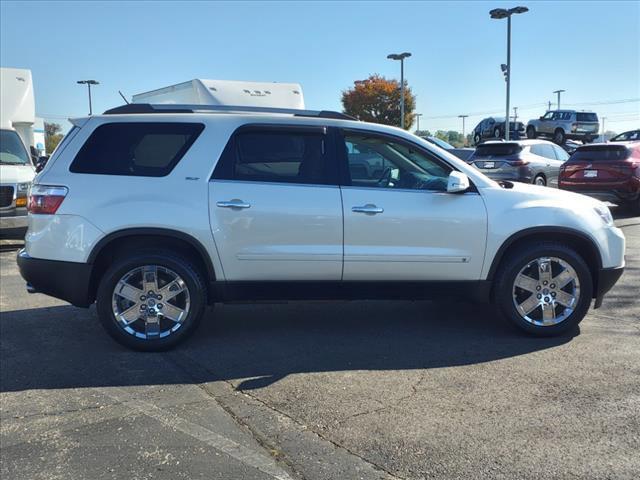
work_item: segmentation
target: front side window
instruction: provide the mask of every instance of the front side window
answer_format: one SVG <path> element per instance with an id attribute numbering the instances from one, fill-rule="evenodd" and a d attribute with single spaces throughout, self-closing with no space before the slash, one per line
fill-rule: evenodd
<path id="1" fill-rule="evenodd" d="M 0 130 L 0 164 L 5 165 L 29 165 L 30 161 L 29 156 L 17 132 L 10 130 Z"/>
<path id="2" fill-rule="evenodd" d="M 556 159 L 552 146 L 544 143 L 532 145 L 531 150 L 532 153 L 539 156 L 550 159 Z"/>
<path id="3" fill-rule="evenodd" d="M 552 146 L 552 147 L 556 155 L 557 159 L 563 162 L 569 159 L 569 155 L 568 154 L 565 150 L 560 147 L 553 145 Z"/>
<path id="4" fill-rule="evenodd" d="M 553 118 L 554 114 L 554 112 L 547 112 L 543 117 L 544 120 L 551 120 Z"/>
<path id="5" fill-rule="evenodd" d="M 448 178 L 451 168 L 428 154 L 404 143 L 397 142 L 384 136 L 370 135 L 366 133 L 345 133 L 344 139 L 351 185 L 361 187 L 446 191 Z"/>
<path id="6" fill-rule="evenodd" d="M 74 173 L 138 176 L 160 177 L 168 175 L 188 150 L 204 128 L 203 124 L 185 123 L 170 123 L 150 122 L 146 123 L 125 122 L 101 125 L 94 131 L 77 154 L 69 169 Z"/>
<path id="7" fill-rule="evenodd" d="M 268 129 L 263 131 L 250 129 L 249 131 L 237 133 L 228 144 L 214 172 L 213 178 L 218 179 L 248 181 L 314 184 L 328 184 L 330 165 L 326 158 L 325 136 L 322 132 Z"/>

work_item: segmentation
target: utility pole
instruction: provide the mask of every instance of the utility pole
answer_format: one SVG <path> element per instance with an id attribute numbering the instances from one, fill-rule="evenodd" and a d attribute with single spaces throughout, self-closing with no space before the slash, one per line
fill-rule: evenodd
<path id="1" fill-rule="evenodd" d="M 602 117 L 602 139 L 604 143 L 606 141 L 605 134 L 605 121 L 607 117 Z"/>
<path id="2" fill-rule="evenodd" d="M 462 131 L 463 139 L 463 143 L 465 146 L 467 142 L 466 142 L 465 123 L 465 119 L 469 116 L 467 115 L 457 115 L 459 116 L 457 117 L 462 119 Z"/>
<path id="3" fill-rule="evenodd" d="M 552 92 L 557 94 L 557 109 L 560 110 L 560 97 L 561 93 L 565 92 L 565 90 L 555 90 L 557 91 Z"/>
<path id="4" fill-rule="evenodd" d="M 551 109 L 552 102 L 550 101 L 548 101 L 548 107 L 547 111 L 550 111 Z"/>
<path id="5" fill-rule="evenodd" d="M 518 119 L 517 113 L 518 107 L 513 107 L 514 113 L 514 123 L 518 122 L 517 121 L 517 117 Z"/>

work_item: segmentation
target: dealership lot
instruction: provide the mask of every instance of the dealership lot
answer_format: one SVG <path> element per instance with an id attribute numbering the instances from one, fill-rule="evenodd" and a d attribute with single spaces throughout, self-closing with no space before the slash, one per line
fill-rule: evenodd
<path id="1" fill-rule="evenodd" d="M 634 478 L 640 470 L 640 307 L 640 218 L 618 214 L 616 222 L 627 236 L 627 270 L 599 310 L 590 312 L 575 335 L 548 339 L 527 338 L 496 318 L 489 307 L 455 302 L 332 302 L 216 306 L 193 339 L 174 351 L 160 354 L 134 353 L 114 343 L 100 328 L 94 311 L 76 308 L 42 295 L 27 295 L 14 263 L 18 243 L 3 240 L 1 254 L 0 334 L 2 478 L 167 478 L 302 478 L 306 479 L 385 478 Z"/>

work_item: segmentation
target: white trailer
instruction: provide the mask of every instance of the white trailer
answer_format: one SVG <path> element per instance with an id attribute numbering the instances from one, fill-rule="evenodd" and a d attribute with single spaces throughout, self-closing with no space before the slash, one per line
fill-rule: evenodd
<path id="1" fill-rule="evenodd" d="M 302 87 L 296 83 L 278 83 L 194 79 L 189 81 L 151 91 L 133 95 L 132 103 L 161 104 L 227 105 L 298 109 L 305 109 Z"/>
<path id="2" fill-rule="evenodd" d="M 18 133 L 26 147 L 35 146 L 33 129 L 36 122 L 34 92 L 31 71 L 26 69 L 4 68 L 0 68 L 0 128 L 14 130 Z"/>

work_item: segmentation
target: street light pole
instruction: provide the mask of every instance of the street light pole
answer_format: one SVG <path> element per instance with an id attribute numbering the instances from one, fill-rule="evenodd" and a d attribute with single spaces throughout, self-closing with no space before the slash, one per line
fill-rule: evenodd
<path id="1" fill-rule="evenodd" d="M 401 101 L 400 105 L 401 113 L 400 125 L 402 129 L 404 129 L 405 121 L 404 111 L 405 109 L 404 84 L 404 59 L 410 57 L 412 53 L 404 52 L 400 54 L 390 54 L 386 57 L 389 59 L 396 60 L 400 60 L 401 64 L 401 77 L 400 82 L 401 86 Z"/>
<path id="2" fill-rule="evenodd" d="M 418 132 L 420 131 L 420 127 L 419 123 L 420 121 L 420 117 L 424 114 L 418 113 L 414 114 L 414 115 L 416 118 L 417 122 L 417 126 L 416 131 Z"/>
<path id="3" fill-rule="evenodd" d="M 602 117 L 602 141 L 605 142 L 606 142 L 605 131 L 605 121 L 607 117 Z"/>
<path id="4" fill-rule="evenodd" d="M 505 131 L 505 140 L 509 141 L 509 123 L 510 101 L 510 80 L 511 66 L 510 62 L 511 50 L 511 16 L 514 14 L 524 13 L 528 11 L 527 7 L 518 6 L 513 8 L 507 9 L 500 8 L 489 11 L 491 19 L 500 19 L 507 18 L 507 60 L 506 69 L 504 71 L 506 82 L 506 98 Z"/>
<path id="5" fill-rule="evenodd" d="M 92 107 L 91 86 L 94 85 L 98 85 L 99 83 L 98 81 L 94 80 L 81 80 L 76 82 L 79 84 L 86 84 L 88 88 L 89 109 L 89 114 L 91 117 L 92 113 Z"/>
<path id="6" fill-rule="evenodd" d="M 560 97 L 561 93 L 565 92 L 565 90 L 555 90 L 557 91 L 552 92 L 557 94 L 557 110 L 560 110 Z"/>
<path id="7" fill-rule="evenodd" d="M 459 116 L 457 117 L 462 119 L 462 128 L 463 140 L 463 144 L 466 145 L 466 141 L 465 124 L 465 119 L 469 116 L 467 115 L 457 115 Z"/>

